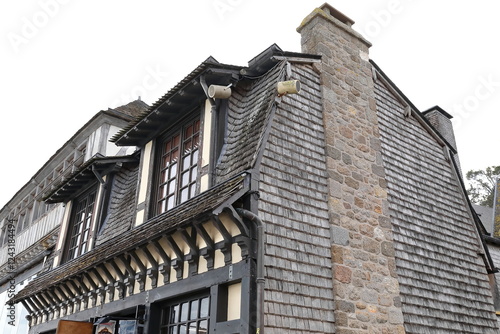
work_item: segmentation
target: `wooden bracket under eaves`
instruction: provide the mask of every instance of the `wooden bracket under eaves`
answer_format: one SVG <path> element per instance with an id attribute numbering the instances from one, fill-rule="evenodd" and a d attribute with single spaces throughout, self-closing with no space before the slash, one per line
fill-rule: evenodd
<path id="1" fill-rule="evenodd" d="M 407 118 L 411 116 L 412 112 L 411 108 L 408 104 L 405 109 L 404 114 L 405 118 Z"/>
<path id="2" fill-rule="evenodd" d="M 441 147 L 443 148 L 443 152 L 445 157 L 445 159 L 447 162 L 451 162 L 452 157 L 451 156 L 450 150 L 449 150 L 448 146 L 444 145 Z"/>

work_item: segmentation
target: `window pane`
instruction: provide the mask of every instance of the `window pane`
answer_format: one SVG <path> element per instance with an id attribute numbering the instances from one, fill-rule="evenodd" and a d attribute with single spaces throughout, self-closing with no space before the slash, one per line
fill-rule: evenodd
<path id="1" fill-rule="evenodd" d="M 193 126 L 189 126 L 186 128 L 185 135 L 186 133 L 186 137 L 191 137 L 193 133 Z"/>
<path id="2" fill-rule="evenodd" d="M 194 164 L 198 161 L 198 157 L 199 151 L 200 150 L 196 149 L 192 152 L 193 159 L 192 157 L 193 164 Z"/>
<path id="3" fill-rule="evenodd" d="M 178 160 L 180 151 L 179 150 L 177 147 L 173 152 L 172 150 L 171 159 L 172 162 L 176 162 Z"/>
<path id="4" fill-rule="evenodd" d="M 197 166 L 194 166 L 191 171 L 191 175 L 190 178 L 192 181 L 196 180 L 197 174 Z"/>
<path id="5" fill-rule="evenodd" d="M 209 313 L 209 297 L 204 297 L 206 298 L 201 299 L 200 304 L 200 318 L 203 318 L 208 317 Z"/>
<path id="6" fill-rule="evenodd" d="M 159 199 L 163 199 L 167 194 L 167 189 L 166 185 L 162 185 L 161 187 L 160 185 L 159 198 Z"/>
<path id="7" fill-rule="evenodd" d="M 208 332 L 208 321 L 206 320 L 202 320 L 204 321 L 200 321 L 199 326 L 199 328 L 198 333 L 203 334 L 209 333 Z"/>
<path id="8" fill-rule="evenodd" d="M 199 318 L 198 317 L 198 313 L 199 301 L 197 300 L 193 300 L 191 303 L 190 314 L 189 320 L 190 318 L 190 320 Z"/>
<path id="9" fill-rule="evenodd" d="M 178 147 L 180 142 L 180 135 L 176 135 L 173 139 L 173 145 L 174 147 Z"/>
<path id="10" fill-rule="evenodd" d="M 177 322 L 178 321 L 179 313 L 179 305 L 176 305 L 171 308 L 170 322 L 173 323 Z"/>
<path id="11" fill-rule="evenodd" d="M 170 167 L 170 168 L 169 174 L 170 178 L 176 177 L 175 176 L 177 173 L 177 163 L 173 163 Z"/>
<path id="12" fill-rule="evenodd" d="M 181 186 L 185 186 L 189 184 L 190 178 L 189 171 L 187 171 L 183 173 L 182 176 L 181 182 Z"/>
<path id="13" fill-rule="evenodd" d="M 176 185 L 176 181 L 174 178 L 173 180 L 169 182 L 168 190 L 168 194 L 172 194 L 175 193 Z"/>
<path id="14" fill-rule="evenodd" d="M 182 203 L 189 199 L 189 188 L 185 188 L 181 190 L 181 195 L 180 202 Z"/>
<path id="15" fill-rule="evenodd" d="M 170 165 L 171 161 L 171 155 L 167 155 L 163 157 L 162 162 L 161 168 L 166 168 Z"/>
<path id="16" fill-rule="evenodd" d="M 175 206 L 175 196 L 170 196 L 167 200 L 167 205 L 166 210 L 161 211 L 163 212 L 172 208 Z"/>
<path id="17" fill-rule="evenodd" d="M 190 167 L 191 165 L 191 155 L 188 155 L 183 158 L 182 167 L 182 171 L 184 171 Z"/>
<path id="18" fill-rule="evenodd" d="M 77 247 L 81 244 L 82 240 L 82 235 L 80 234 L 78 234 L 75 239 L 75 247 Z"/>
<path id="19" fill-rule="evenodd" d="M 187 302 L 181 304 L 181 310 L 180 317 L 179 321 L 183 322 L 188 320 L 188 311 L 189 303 Z"/>
<path id="20" fill-rule="evenodd" d="M 192 334 L 196 334 L 197 332 L 197 326 L 196 322 L 191 322 L 188 326 L 189 328 L 189 332 L 187 333 Z"/>

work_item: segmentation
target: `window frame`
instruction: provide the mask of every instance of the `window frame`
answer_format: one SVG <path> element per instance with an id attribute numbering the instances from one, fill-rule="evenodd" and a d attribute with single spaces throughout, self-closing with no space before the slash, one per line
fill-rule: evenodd
<path id="1" fill-rule="evenodd" d="M 62 263 L 75 259 L 89 251 L 92 246 L 91 242 L 94 232 L 95 219 L 97 219 L 98 202 L 99 192 L 99 187 L 97 183 L 90 186 L 72 200 L 71 210 L 69 218 L 64 245 L 62 260 Z M 72 240 L 77 236 L 76 231 L 77 224 L 81 225 L 81 219 L 77 221 L 77 216 L 80 210 L 79 209 L 80 204 L 87 201 L 93 194 L 93 201 L 91 205 L 92 208 L 90 218 L 88 215 L 89 204 L 85 204 L 85 217 L 87 220 L 87 224 L 86 228 L 78 233 L 78 237 L 85 233 L 83 232 L 88 232 L 85 238 L 78 241 L 78 247 L 77 254 L 73 253 L 74 245 L 72 245 Z M 82 245 L 86 246 L 82 252 Z"/>
<path id="2" fill-rule="evenodd" d="M 202 118 L 200 112 L 192 112 L 189 116 L 182 119 L 172 127 L 161 135 L 156 138 L 154 151 L 155 157 L 154 161 L 151 203 L 151 217 L 156 216 L 168 211 L 199 194 L 199 187 L 201 167 L 202 133 Z M 191 159 L 187 169 L 182 166 L 184 159 Z M 185 131 L 193 125 L 194 129 L 190 135 Z M 177 147 L 175 139 L 178 135 L 179 138 Z M 187 196 L 183 197 L 183 191 L 187 192 Z M 166 147 L 168 142 L 173 143 L 168 147 Z M 190 144 L 189 150 L 184 146 Z M 172 174 L 172 166 L 175 165 L 174 171 Z M 168 202 L 170 198 L 173 198 L 170 203 Z M 163 162 L 170 159 L 168 163 Z M 170 168 L 166 165 L 170 163 Z M 187 179 L 182 176 L 187 175 Z M 175 150 L 179 153 L 176 155 Z"/>
<path id="3" fill-rule="evenodd" d="M 205 291 L 207 292 L 184 296 L 162 304 L 160 312 L 160 318 L 158 332 L 162 334 L 176 333 L 181 333 L 181 327 L 184 327 L 186 333 L 190 333 L 190 325 L 195 324 L 196 333 L 206 333 L 210 332 L 211 316 L 212 311 L 211 306 L 212 299 L 209 291 Z M 196 315 L 193 316 L 192 307 L 195 302 L 197 302 L 197 306 Z M 206 332 L 198 332 L 200 326 L 204 322 Z M 206 310 L 202 315 L 202 301 L 205 301 L 206 305 Z M 177 318 L 172 321 L 172 310 L 176 310 L 178 311 L 173 315 Z M 184 318 L 183 314 L 184 305 L 188 307 Z"/>

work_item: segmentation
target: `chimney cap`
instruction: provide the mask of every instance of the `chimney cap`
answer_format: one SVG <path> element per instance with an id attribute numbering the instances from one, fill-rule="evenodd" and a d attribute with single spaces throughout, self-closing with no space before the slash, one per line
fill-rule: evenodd
<path id="1" fill-rule="evenodd" d="M 428 110 L 422 112 L 422 113 L 424 116 L 433 111 L 437 111 L 449 119 L 452 119 L 453 117 L 453 116 L 437 105 L 433 107 L 428 109 Z"/>
<path id="2" fill-rule="evenodd" d="M 349 26 L 351 26 L 356 22 L 329 4 L 325 2 L 324 4 L 319 7 L 322 10 L 326 13 L 330 15 L 343 23 Z"/>

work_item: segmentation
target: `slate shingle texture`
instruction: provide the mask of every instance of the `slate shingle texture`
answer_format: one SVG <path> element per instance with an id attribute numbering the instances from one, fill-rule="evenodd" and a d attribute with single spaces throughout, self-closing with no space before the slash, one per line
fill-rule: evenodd
<path id="1" fill-rule="evenodd" d="M 442 148 L 413 116 L 405 117 L 403 108 L 380 80 L 376 82 L 377 105 L 382 145 L 382 154 L 388 182 L 388 197 L 394 234 L 397 271 L 401 292 L 406 333 L 492 333 L 497 327 L 484 263 L 478 255 L 479 243 L 473 221 L 466 209 L 466 204 L 460 194 L 459 185 L 453 174 L 452 165 L 446 160 Z"/>
<path id="2" fill-rule="evenodd" d="M 254 167 L 258 153 L 262 143 L 267 123 L 272 111 L 275 107 L 276 85 L 284 76 L 284 62 L 280 62 L 272 69 L 257 80 L 245 81 L 241 81 L 233 90 L 232 96 L 229 100 L 228 115 L 227 143 L 216 172 L 217 174 L 217 183 L 245 170 Z"/>
<path id="3" fill-rule="evenodd" d="M 266 255 L 266 330 L 271 332 L 292 333 L 334 333 L 334 308 L 332 278 L 330 229 L 328 217 L 327 196 L 328 195 L 321 97 L 319 78 L 310 65 L 293 65 L 292 77 L 301 81 L 302 87 L 300 94 L 284 96 L 277 108 L 263 156 L 261 171 L 259 213 L 265 223 L 267 236 Z"/>
<path id="4" fill-rule="evenodd" d="M 135 197 L 138 174 L 138 164 L 130 166 L 126 166 L 118 173 L 114 176 L 109 203 L 109 208 L 105 219 L 96 240 L 96 247 L 107 241 L 131 229 L 132 227 L 132 220 L 135 209 Z"/>

